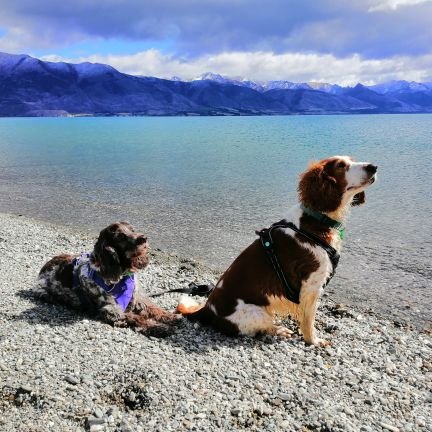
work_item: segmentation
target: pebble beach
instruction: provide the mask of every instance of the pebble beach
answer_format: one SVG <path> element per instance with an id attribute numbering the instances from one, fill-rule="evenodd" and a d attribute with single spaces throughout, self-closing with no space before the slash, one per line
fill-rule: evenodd
<path id="1" fill-rule="evenodd" d="M 0 214 L 0 430 L 4 432 L 89 431 L 122 432 L 167 431 L 365 431 L 432 431 L 432 331 L 430 326 L 416 327 L 380 313 L 373 303 L 366 307 L 337 303 L 328 291 L 322 299 L 317 316 L 317 328 L 319 336 L 332 341 L 331 347 L 319 348 L 306 345 L 297 333 L 297 325 L 288 320 L 283 323 L 294 331 L 293 340 L 267 336 L 256 338 L 228 338 L 182 319 L 174 334 L 164 339 L 143 336 L 130 329 L 115 328 L 60 306 L 43 303 L 34 298 L 33 291 L 40 267 L 51 257 L 62 252 L 78 253 L 92 249 L 96 237 L 88 233 L 11 214 Z M 195 261 L 159 250 L 153 250 L 151 264 L 139 277 L 148 295 L 186 286 L 191 282 L 203 283 L 216 282 L 219 272 Z M 169 310 L 175 309 L 181 294 L 171 293 L 155 298 L 155 302 Z"/>

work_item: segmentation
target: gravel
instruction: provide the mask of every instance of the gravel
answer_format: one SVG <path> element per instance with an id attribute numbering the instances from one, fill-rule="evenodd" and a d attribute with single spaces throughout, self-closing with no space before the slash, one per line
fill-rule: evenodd
<path id="1" fill-rule="evenodd" d="M 317 324 L 318 332 L 333 343 L 329 348 L 318 348 L 305 345 L 301 339 L 284 340 L 275 337 L 247 338 L 227 338 L 183 319 L 174 335 L 164 339 L 147 338 L 129 329 L 115 328 L 59 306 L 38 302 L 31 294 L 40 267 L 47 259 L 60 252 L 77 252 L 90 250 L 95 239 L 87 234 L 13 215 L 0 214 L 0 271 L 2 276 L 0 293 L 0 430 L 33 432 L 58 431 L 198 431 L 427 431 L 432 430 L 432 339 L 430 330 L 420 330 L 381 316 L 370 309 L 363 310 L 347 305 L 336 305 L 328 295 L 324 297 L 319 310 Z M 215 282 L 218 273 L 204 265 L 159 251 L 154 251 L 152 264 L 139 276 L 149 294 L 172 288 L 185 287 L 190 282 Z M 167 294 L 155 300 L 168 310 L 175 307 L 181 294 Z M 296 332 L 297 327 L 287 320 L 286 325 Z"/>

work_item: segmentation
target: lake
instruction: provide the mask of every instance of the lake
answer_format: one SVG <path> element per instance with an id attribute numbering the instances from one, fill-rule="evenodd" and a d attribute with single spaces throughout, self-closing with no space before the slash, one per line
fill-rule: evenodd
<path id="1" fill-rule="evenodd" d="M 369 161 L 379 166 L 378 181 L 368 189 L 366 206 L 353 210 L 347 223 L 346 240 L 338 273 L 329 288 L 335 299 L 368 306 L 422 325 L 431 318 L 432 294 L 432 201 L 430 168 L 432 164 L 432 115 L 348 115 L 340 116 L 210 117 L 116 117 L 92 118 L 0 118 L 0 211 L 21 214 L 94 232 L 115 220 L 126 219 L 146 232 L 152 245 L 223 269 L 255 236 L 254 231 L 282 218 L 287 209 L 295 203 L 298 176 L 310 161 L 338 154 L 350 154 L 360 161 Z"/>

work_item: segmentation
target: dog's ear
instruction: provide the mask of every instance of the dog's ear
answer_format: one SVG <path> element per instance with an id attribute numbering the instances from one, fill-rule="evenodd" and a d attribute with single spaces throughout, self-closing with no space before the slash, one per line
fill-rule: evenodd
<path id="1" fill-rule="evenodd" d="M 94 254 L 97 261 L 99 265 L 99 270 L 101 277 L 105 280 L 114 281 L 120 279 L 123 272 L 121 264 L 120 259 L 116 251 L 113 247 L 107 245 L 103 240 L 99 239 L 95 245 L 94 250 Z"/>
<path id="2" fill-rule="evenodd" d="M 332 183 L 332 184 L 336 184 L 337 182 L 335 177 L 333 177 L 332 172 L 332 168 L 333 164 L 331 163 L 326 163 L 322 168 L 320 174 L 321 177 L 324 182 L 326 181 Z"/>
<path id="3" fill-rule="evenodd" d="M 360 192 L 355 195 L 354 195 L 353 199 L 351 203 L 351 206 L 358 206 L 364 204 L 366 199 L 365 192 L 363 191 L 361 192 Z"/>
<path id="4" fill-rule="evenodd" d="M 316 163 L 309 166 L 308 170 L 301 174 L 298 189 L 300 202 L 307 207 L 317 211 L 324 212 L 333 211 L 337 209 L 341 201 L 341 194 L 337 186 L 337 181 L 326 168 L 326 166 L 319 163 Z"/>

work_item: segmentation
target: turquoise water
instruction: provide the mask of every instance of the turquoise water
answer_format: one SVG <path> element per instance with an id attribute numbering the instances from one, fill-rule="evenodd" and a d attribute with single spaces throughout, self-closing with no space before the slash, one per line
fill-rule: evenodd
<path id="1" fill-rule="evenodd" d="M 126 219 L 145 230 L 154 246 L 199 259 L 217 267 L 225 267 L 254 237 L 254 230 L 280 219 L 296 199 L 297 178 L 309 161 L 337 154 L 352 154 L 357 160 L 370 161 L 379 166 L 379 180 L 369 189 L 367 206 L 354 210 L 347 225 L 346 248 L 334 287 L 337 296 L 343 300 L 345 290 L 349 299 L 367 304 L 387 301 L 391 292 L 389 311 L 396 307 L 407 310 L 406 315 L 428 317 L 431 300 L 432 202 L 430 169 L 432 161 L 432 115 L 364 115 L 360 116 L 332 116 L 141 118 L 32 118 L 0 119 L 0 211 L 23 214 L 96 232 L 102 227 L 117 219 Z"/>

